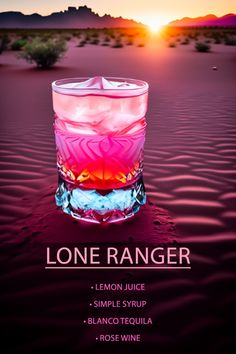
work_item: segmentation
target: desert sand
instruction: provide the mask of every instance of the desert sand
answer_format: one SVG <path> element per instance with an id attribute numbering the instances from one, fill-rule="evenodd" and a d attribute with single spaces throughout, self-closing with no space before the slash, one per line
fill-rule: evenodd
<path id="1" fill-rule="evenodd" d="M 147 299 L 151 302 L 146 313 L 152 312 L 153 321 L 159 326 L 141 329 L 149 346 L 155 345 L 155 352 L 162 353 L 177 352 L 229 353 L 229 346 L 236 341 L 228 320 L 234 319 L 235 291 L 235 253 L 236 210 L 236 46 L 212 45 L 211 53 L 196 53 L 192 44 L 170 48 L 159 37 L 153 37 L 146 47 L 129 46 L 122 48 L 114 48 L 90 45 L 79 49 L 74 39 L 69 42 L 69 48 L 64 58 L 50 70 L 40 70 L 22 60 L 17 59 L 14 52 L 6 51 L 0 56 L 1 152 L 0 162 L 1 166 L 0 188 L 1 208 L 1 233 L 0 244 L 4 253 L 1 258 L 2 266 L 7 268 L 1 277 L 4 314 L 0 321 L 5 335 L 5 343 L 13 353 L 49 352 L 72 353 L 96 347 L 92 338 L 97 330 L 81 325 L 81 317 L 87 316 L 87 299 L 90 295 L 88 283 L 111 276 L 115 280 L 142 280 L 148 283 Z M 51 82 L 60 78 L 98 75 L 138 78 L 147 81 L 150 85 L 144 167 L 144 180 L 150 203 L 132 220 L 125 224 L 101 229 L 97 226 L 85 227 L 57 210 L 54 201 L 57 178 L 51 95 Z M 45 273 L 42 253 L 36 254 L 43 244 L 58 242 L 102 242 L 175 242 L 187 244 L 192 252 L 192 271 L 151 272 L 119 271 L 105 274 L 96 272 L 87 273 L 69 272 Z M 107 346 L 99 345 L 100 350 L 107 350 Z M 12 341 L 11 332 L 17 333 Z M 118 345 L 114 351 L 121 352 Z M 197 347 L 192 348 L 193 341 Z"/>

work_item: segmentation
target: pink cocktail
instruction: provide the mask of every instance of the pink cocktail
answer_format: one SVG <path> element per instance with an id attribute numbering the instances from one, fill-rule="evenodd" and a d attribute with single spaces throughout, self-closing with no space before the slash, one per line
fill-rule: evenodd
<path id="1" fill-rule="evenodd" d="M 67 213 L 78 219 L 94 222 L 116 222 L 127 218 L 135 214 L 144 203 L 146 199 L 142 177 L 143 159 L 143 151 L 145 136 L 145 128 L 146 124 L 145 117 L 147 107 L 148 85 L 142 81 L 128 79 L 96 77 L 94 78 L 65 79 L 53 82 L 53 105 L 55 113 L 55 132 L 57 152 L 57 161 L 59 173 L 59 184 L 56 194 L 56 203 Z"/>

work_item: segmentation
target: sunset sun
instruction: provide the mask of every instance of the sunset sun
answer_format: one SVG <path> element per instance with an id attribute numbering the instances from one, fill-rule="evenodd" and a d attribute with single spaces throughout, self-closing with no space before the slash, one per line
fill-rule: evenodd
<path id="1" fill-rule="evenodd" d="M 164 26 L 169 22 L 167 19 L 163 18 L 154 18 L 152 19 L 148 19 L 146 22 L 151 32 L 155 33 L 159 32 L 162 28 Z"/>

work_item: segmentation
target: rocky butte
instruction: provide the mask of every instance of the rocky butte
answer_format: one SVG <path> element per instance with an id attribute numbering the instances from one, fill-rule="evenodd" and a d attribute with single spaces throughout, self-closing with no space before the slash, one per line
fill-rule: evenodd
<path id="1" fill-rule="evenodd" d="M 86 6 L 79 6 L 78 8 L 69 6 L 67 10 L 62 11 L 53 13 L 47 16 L 43 16 L 39 14 L 35 13 L 30 15 L 26 15 L 20 12 L 16 12 L 12 11 L 0 13 L 0 28 L 98 28 L 127 27 L 125 28 L 134 27 L 145 27 L 144 25 L 133 20 L 125 19 L 121 17 L 113 17 L 107 14 L 101 16 L 94 12 L 90 8 Z"/>

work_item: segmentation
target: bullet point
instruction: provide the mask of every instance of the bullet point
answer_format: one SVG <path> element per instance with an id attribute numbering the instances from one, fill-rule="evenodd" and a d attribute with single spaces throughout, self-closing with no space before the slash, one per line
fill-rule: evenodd
<path id="1" fill-rule="evenodd" d="M 92 289 L 95 287 L 91 286 L 91 290 Z"/>
<path id="2" fill-rule="evenodd" d="M 96 337 L 96 340 L 98 340 L 98 337 Z"/>
<path id="3" fill-rule="evenodd" d="M 84 320 L 84 323 L 86 323 L 86 320 Z"/>
<path id="4" fill-rule="evenodd" d="M 92 306 L 92 303 L 88 304 L 91 306 Z"/>

